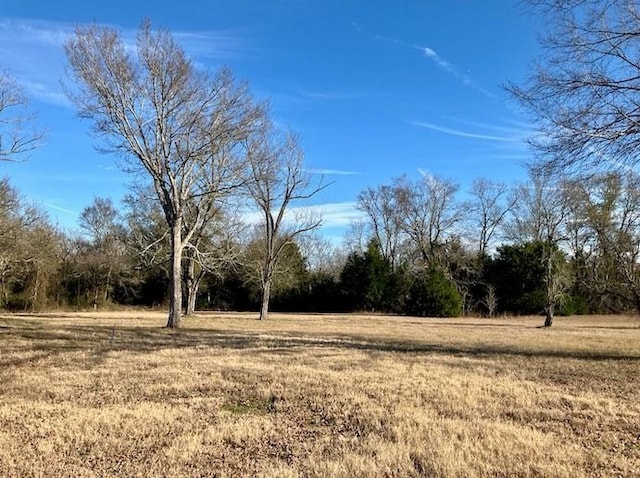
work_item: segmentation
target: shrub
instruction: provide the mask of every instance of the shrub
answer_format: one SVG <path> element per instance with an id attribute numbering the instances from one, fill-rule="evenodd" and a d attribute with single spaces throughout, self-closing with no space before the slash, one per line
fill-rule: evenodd
<path id="1" fill-rule="evenodd" d="M 406 305 L 406 310 L 408 314 L 426 317 L 426 316 L 441 317 L 455 317 L 460 315 L 462 310 L 462 297 L 453 283 L 446 276 L 443 271 L 435 267 L 431 267 L 417 275 L 409 290 L 409 294 Z"/>

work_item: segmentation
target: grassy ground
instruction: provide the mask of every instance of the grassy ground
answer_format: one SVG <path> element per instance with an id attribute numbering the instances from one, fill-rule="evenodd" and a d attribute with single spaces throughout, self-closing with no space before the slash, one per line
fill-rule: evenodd
<path id="1" fill-rule="evenodd" d="M 242 314 L 211 314 L 187 319 L 181 331 L 164 330 L 165 315 L 130 311 L 125 313 L 0 316 L 0 476 L 184 476 L 341 477 L 424 476 L 447 477 L 507 476 L 579 477 L 584 476 L 640 476 L 640 319 L 620 317 L 558 318 L 551 329 L 540 329 L 541 318 L 495 319 L 424 319 L 387 317 L 274 315 L 265 324 Z"/>

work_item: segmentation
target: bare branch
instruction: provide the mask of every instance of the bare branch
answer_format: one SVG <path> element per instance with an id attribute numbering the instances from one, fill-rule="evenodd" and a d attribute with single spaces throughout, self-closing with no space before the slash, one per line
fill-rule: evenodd
<path id="1" fill-rule="evenodd" d="M 35 149 L 41 145 L 44 138 L 44 132 L 31 128 L 34 118 L 28 110 L 28 101 L 17 82 L 6 72 L 0 72 L 0 160 L 6 160 L 10 161 L 19 159 L 26 153 Z"/>
<path id="2" fill-rule="evenodd" d="M 586 176 L 613 169 L 635 168 L 640 161 L 640 63 L 637 53 L 640 36 L 640 13 L 635 0 L 576 0 L 572 1 L 528 0 L 529 4 L 544 17 L 545 33 L 542 39 L 543 54 L 528 80 L 522 85 L 508 84 L 507 88 L 539 126 L 539 132 L 529 140 L 537 156 L 536 169 Z"/>

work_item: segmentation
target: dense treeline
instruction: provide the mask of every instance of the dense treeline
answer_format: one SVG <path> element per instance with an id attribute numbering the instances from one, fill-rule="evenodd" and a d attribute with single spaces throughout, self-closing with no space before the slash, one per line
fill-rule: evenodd
<path id="1" fill-rule="evenodd" d="M 274 273 L 272 310 L 289 311 L 336 312 L 363 311 L 432 316 L 519 314 L 566 313 L 619 313 L 640 307 L 640 282 L 636 264 L 640 247 L 640 176 L 609 174 L 577 183 L 534 176 L 529 183 L 510 187 L 485 180 L 475 181 L 464 202 L 458 200 L 458 187 L 453 182 L 433 177 L 395 179 L 391 184 L 368 188 L 359 195 L 358 207 L 367 219 L 352 225 L 340 247 L 315 236 L 303 236 L 285 248 Z M 142 190 L 126 198 L 119 209 L 107 198 L 96 198 L 80 215 L 77 232 L 67 233 L 53 226 L 43 212 L 25 202 L 7 180 L 0 182 L 0 307 L 10 310 L 34 310 L 52 308 L 86 309 L 119 306 L 166 306 L 169 277 L 169 242 L 167 226 L 156 203 Z M 259 225 L 247 225 L 223 208 L 201 236 L 197 248 L 188 248 L 183 260 L 184 303 L 192 301 L 191 310 L 258 310 L 261 303 L 260 265 L 263 236 Z"/>

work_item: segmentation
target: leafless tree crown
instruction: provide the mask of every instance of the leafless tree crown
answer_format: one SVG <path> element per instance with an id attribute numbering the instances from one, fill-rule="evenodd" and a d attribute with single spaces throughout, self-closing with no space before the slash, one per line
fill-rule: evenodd
<path id="1" fill-rule="evenodd" d="M 544 31 L 541 39 L 543 53 L 528 80 L 521 85 L 511 84 L 506 86 L 539 126 L 539 133 L 530 139 L 538 158 L 537 167 L 557 172 L 582 174 L 627 167 L 636 167 L 640 159 L 640 60 L 637 53 L 640 45 L 640 10 L 636 0 L 530 0 L 526 3 L 544 18 Z"/>
<path id="2" fill-rule="evenodd" d="M 29 112 L 27 99 L 19 85 L 9 73 L 0 71 L 0 160 L 16 160 L 26 153 L 40 146 L 44 137 L 44 133 L 33 128 L 33 115 Z"/>

